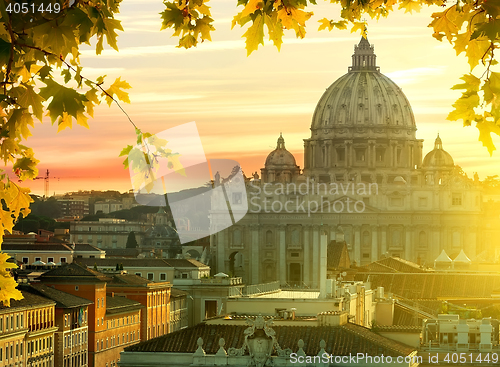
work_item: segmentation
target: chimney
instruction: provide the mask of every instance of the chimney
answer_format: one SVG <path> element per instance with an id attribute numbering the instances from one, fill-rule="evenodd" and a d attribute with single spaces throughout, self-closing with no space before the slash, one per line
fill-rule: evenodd
<path id="1" fill-rule="evenodd" d="M 327 294 L 326 286 L 327 270 L 327 237 L 326 233 L 322 233 L 320 241 L 320 263 L 319 261 L 320 269 L 320 293 L 319 298 L 326 298 Z"/>

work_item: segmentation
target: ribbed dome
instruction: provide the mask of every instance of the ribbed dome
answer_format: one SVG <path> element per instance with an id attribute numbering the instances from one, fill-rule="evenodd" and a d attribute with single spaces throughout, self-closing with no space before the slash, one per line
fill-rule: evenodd
<path id="1" fill-rule="evenodd" d="M 442 141 L 438 133 L 438 136 L 435 141 L 435 145 L 433 150 L 428 153 L 425 157 L 423 161 L 422 167 L 428 169 L 433 169 L 454 168 L 454 161 L 451 155 L 443 149 L 442 145 Z"/>
<path id="2" fill-rule="evenodd" d="M 285 145 L 284 139 L 280 133 L 280 137 L 278 138 L 277 145 L 276 149 L 271 152 L 268 156 L 265 163 L 266 168 L 284 167 L 295 168 L 296 166 L 296 162 L 294 156 L 290 152 L 286 150 Z"/>
<path id="3" fill-rule="evenodd" d="M 311 130 L 336 128 L 343 127 L 347 128 L 380 127 L 385 128 L 389 138 L 393 130 L 398 133 L 400 129 L 415 131 L 416 127 L 414 116 L 409 102 L 399 87 L 389 78 L 381 74 L 375 62 L 376 58 L 373 48 L 366 39 L 362 38 L 360 42 L 355 48 L 352 65 L 348 73 L 336 80 L 325 92 L 318 103 L 313 116 Z"/>

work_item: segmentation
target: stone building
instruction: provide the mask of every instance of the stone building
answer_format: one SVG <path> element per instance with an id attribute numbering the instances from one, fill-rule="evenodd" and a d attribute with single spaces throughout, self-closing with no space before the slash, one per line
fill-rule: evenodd
<path id="1" fill-rule="evenodd" d="M 216 271 L 243 277 L 244 282 L 253 284 L 278 280 L 282 283 L 305 284 L 316 288 L 319 283 L 319 237 L 326 233 L 329 242 L 341 237 L 347 244 L 350 259 L 358 265 L 364 265 L 387 256 L 398 257 L 429 266 L 444 248 L 448 254 L 463 252 L 471 259 L 484 252 L 500 254 L 498 211 L 487 211 L 478 179 L 470 180 L 445 150 L 442 138 L 437 136 L 433 149 L 424 155 L 423 140 L 416 137 L 417 124 L 409 102 L 399 86 L 379 71 L 373 46 L 365 38 L 355 47 L 348 73 L 336 80 L 321 97 L 312 118 L 310 137 L 304 139 L 304 166 L 302 170 L 298 167 L 292 154 L 286 150 L 284 138 L 280 134 L 276 149 L 269 154 L 259 179 L 257 175 L 247 181 L 248 212 L 243 219 L 228 228 L 224 227 L 226 213 L 217 203 L 226 201 L 213 194 L 211 222 L 211 249 Z M 234 213 L 238 209 L 231 203 Z"/>
<path id="2" fill-rule="evenodd" d="M 39 366 L 54 367 L 54 334 L 58 329 L 55 325 L 55 308 L 56 302 L 40 296 L 32 294 L 26 291 L 21 291 L 23 296 L 23 300 L 11 300 L 10 307 L 0 304 L 0 366 L 25 366 L 30 367 Z"/>
<path id="3" fill-rule="evenodd" d="M 55 311 L 55 325 L 58 329 L 55 331 L 54 346 L 54 367 L 88 366 L 88 306 L 93 303 L 86 299 L 34 282 L 31 286 L 21 285 L 20 288 L 35 295 L 47 298 L 56 302 Z"/>

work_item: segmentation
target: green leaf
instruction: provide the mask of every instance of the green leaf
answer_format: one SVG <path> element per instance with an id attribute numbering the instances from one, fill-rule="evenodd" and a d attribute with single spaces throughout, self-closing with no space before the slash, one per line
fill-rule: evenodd
<path id="1" fill-rule="evenodd" d="M 65 128 L 70 126 L 67 120 L 70 116 L 76 119 L 78 118 L 78 114 L 84 112 L 85 108 L 83 103 L 87 101 L 85 95 L 79 93 L 73 89 L 65 87 L 50 79 L 48 79 L 44 82 L 47 86 L 40 89 L 40 96 L 47 100 L 52 99 L 47 108 L 52 122 L 53 123 L 60 117 L 60 125 L 64 124 Z M 67 117 L 63 114 L 65 113 L 69 116 Z"/>
<path id="2" fill-rule="evenodd" d="M 0 38 L 0 65 L 7 65 L 10 55 L 11 43 L 7 42 Z M 0 26 L 4 26 L 2 25 L 0 25 Z"/>
<path id="3" fill-rule="evenodd" d="M 197 42 L 196 38 L 192 35 L 190 34 L 188 34 L 184 36 L 179 40 L 179 44 L 175 47 L 181 48 L 179 47 L 183 47 L 187 49 L 191 47 L 196 46 Z"/>
<path id="4" fill-rule="evenodd" d="M 176 4 L 169 2 L 165 2 L 166 10 L 160 13 L 161 14 L 162 22 L 161 30 L 172 27 L 176 30 L 182 26 L 184 21 L 184 17 L 181 8 L 180 10 Z"/>
<path id="5" fill-rule="evenodd" d="M 31 106 L 34 116 L 42 123 L 43 111 L 43 106 L 42 102 L 46 100 L 42 96 L 37 93 L 31 85 L 24 85 L 25 89 L 21 92 L 16 102 L 25 108 L 29 108 Z"/>

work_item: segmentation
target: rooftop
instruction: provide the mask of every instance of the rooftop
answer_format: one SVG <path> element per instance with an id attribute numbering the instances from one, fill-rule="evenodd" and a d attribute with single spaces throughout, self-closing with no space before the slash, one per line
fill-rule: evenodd
<path id="1" fill-rule="evenodd" d="M 136 301 L 128 299 L 129 298 L 118 296 L 106 296 L 106 314 L 112 314 L 127 313 L 135 311 L 145 307 L 142 304 Z"/>
<path id="2" fill-rule="evenodd" d="M 23 286 L 22 290 L 48 298 L 56 302 L 56 307 L 71 308 L 87 306 L 94 303 L 92 301 L 58 290 L 39 283 L 34 283 L 29 286 Z"/>
<path id="3" fill-rule="evenodd" d="M 378 355 L 382 354 L 392 356 L 407 355 L 413 352 L 413 348 L 396 342 L 372 332 L 367 328 L 350 323 L 340 326 L 288 326 L 272 325 L 273 329 L 276 333 L 276 339 L 282 349 L 290 348 L 293 352 L 297 352 L 299 338 L 304 341 L 304 352 L 308 355 L 317 355 L 320 350 L 320 341 L 324 340 L 326 344 L 325 350 L 334 355 L 346 355 L 360 353 L 366 353 L 370 355 Z M 245 338 L 244 332 L 248 325 L 214 324 L 201 323 L 197 325 L 168 334 L 125 348 L 125 352 L 161 352 L 184 353 L 194 353 L 197 348 L 197 340 L 200 336 L 203 340 L 203 348 L 207 354 L 215 354 L 219 348 L 219 338 L 225 338 L 225 348 L 241 348 Z"/>
<path id="4" fill-rule="evenodd" d="M 24 298 L 21 300 L 10 300 L 10 307 L 5 306 L 0 302 L 0 313 L 10 312 L 17 308 L 33 308 L 38 307 L 55 305 L 56 303 L 52 300 L 29 292 L 21 289 L 21 292 Z"/>

